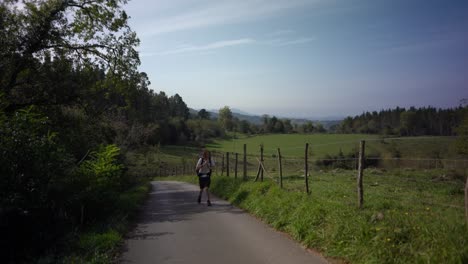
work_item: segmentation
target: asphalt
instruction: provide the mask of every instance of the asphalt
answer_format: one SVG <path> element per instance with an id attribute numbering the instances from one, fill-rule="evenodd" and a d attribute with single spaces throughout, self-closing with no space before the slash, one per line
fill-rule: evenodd
<path id="1" fill-rule="evenodd" d="M 268 263 L 273 264 L 292 264 L 307 263 L 311 264 L 328 263 L 324 258 L 307 250 L 284 234 L 274 230 L 255 218 L 225 201 L 212 196 L 213 207 L 206 206 L 206 197 L 203 197 L 201 205 L 197 203 L 198 187 L 187 183 L 165 181 L 167 182 L 152 182 L 152 189 L 149 199 L 143 207 L 136 227 L 127 235 L 119 263 L 174 263 L 207 264 L 214 263 L 227 264 L 231 263 L 256 264 Z"/>

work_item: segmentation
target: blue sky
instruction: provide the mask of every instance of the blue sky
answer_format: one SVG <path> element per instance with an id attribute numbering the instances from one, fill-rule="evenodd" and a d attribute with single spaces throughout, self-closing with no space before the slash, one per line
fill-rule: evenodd
<path id="1" fill-rule="evenodd" d="M 468 98 L 468 1 L 398 0 L 249 0 L 241 1 L 183 0 L 159 1 L 133 0 L 124 8 L 131 17 L 130 24 L 141 39 L 139 50 L 142 63 L 140 69 L 149 75 L 152 90 L 163 91 L 170 95 L 178 93 L 191 108 L 219 109 L 225 105 L 255 114 L 267 114 L 288 117 L 302 117 L 317 118 L 354 115 L 367 111 L 414 106 L 455 107 L 464 98 Z"/>

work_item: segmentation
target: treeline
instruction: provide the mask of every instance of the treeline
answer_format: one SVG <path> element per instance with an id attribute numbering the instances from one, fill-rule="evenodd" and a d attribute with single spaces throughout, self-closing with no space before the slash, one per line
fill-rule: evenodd
<path id="1" fill-rule="evenodd" d="M 302 124 L 293 123 L 290 119 L 284 118 L 277 118 L 276 116 L 262 115 L 262 124 L 258 125 L 245 120 L 241 120 L 238 118 L 233 116 L 231 109 L 227 106 L 226 106 L 219 110 L 218 120 L 217 120 L 222 130 L 238 132 L 245 134 L 255 134 L 278 133 L 282 134 L 287 133 L 322 133 L 327 131 L 322 124 L 309 121 Z M 209 120 L 211 115 L 204 108 L 198 112 L 198 118 Z"/>
<path id="2" fill-rule="evenodd" d="M 465 107 L 459 107 L 451 109 L 438 109 L 431 107 L 416 108 L 412 107 L 408 109 L 398 107 L 394 109 L 384 110 L 377 112 L 366 112 L 358 116 L 352 117 L 348 117 L 342 121 L 339 125 L 333 128 L 337 133 L 363 133 L 388 135 L 409 136 L 420 136 L 424 135 L 443 136 L 451 136 L 456 135 L 456 129 L 461 123 L 465 114 Z"/>

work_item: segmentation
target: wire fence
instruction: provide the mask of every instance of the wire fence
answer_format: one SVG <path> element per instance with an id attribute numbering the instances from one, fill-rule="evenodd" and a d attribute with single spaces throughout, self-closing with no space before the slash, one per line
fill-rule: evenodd
<path id="1" fill-rule="evenodd" d="M 468 159 L 441 158 L 439 153 L 429 153 L 428 157 L 389 157 L 378 154 L 373 151 L 376 147 L 373 142 L 382 142 L 382 139 L 371 139 L 365 150 L 365 155 L 361 159 L 359 153 L 359 142 L 353 141 L 344 141 L 321 144 L 311 145 L 312 150 L 322 147 L 333 145 L 350 144 L 354 147 L 350 153 L 320 158 L 306 151 L 307 146 L 301 146 L 304 151 L 304 156 L 281 156 L 281 149 L 277 149 L 276 153 L 269 149 L 266 155 L 261 145 L 258 154 L 246 153 L 237 153 L 212 151 L 212 159 L 216 164 L 212 176 L 217 177 L 232 177 L 249 181 L 272 181 L 289 191 L 300 191 L 309 192 L 313 195 L 328 195 L 342 198 L 344 203 L 362 206 L 362 202 L 370 204 L 377 200 L 387 199 L 393 203 L 404 204 L 418 204 L 421 210 L 425 210 L 430 207 L 436 207 L 442 210 L 456 210 L 458 214 L 466 210 L 465 216 L 468 222 L 468 205 L 464 201 L 463 197 L 468 195 L 468 182 L 467 177 Z M 165 172 L 160 172 L 159 175 L 174 175 L 194 173 L 194 163 L 190 161 L 170 169 L 164 168 Z M 194 152 L 192 156 L 194 161 L 199 157 L 199 153 Z M 394 140 L 403 140 L 400 138 L 383 140 L 388 143 Z M 363 171 L 359 174 L 359 166 L 361 162 Z M 355 197 L 359 196 L 357 204 Z M 299 146 L 293 148 L 299 150 Z"/>

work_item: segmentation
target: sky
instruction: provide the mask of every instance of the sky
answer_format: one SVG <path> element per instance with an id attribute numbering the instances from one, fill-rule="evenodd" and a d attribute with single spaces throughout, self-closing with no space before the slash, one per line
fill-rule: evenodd
<path id="1" fill-rule="evenodd" d="M 141 63 L 140 70 L 147 73 L 151 82 L 150 88 L 157 92 L 164 91 L 168 96 L 179 94 L 191 109 L 218 109 L 227 106 L 250 113 L 302 118 L 329 118 L 356 115 L 366 111 L 376 111 L 397 107 L 426 107 L 448 108 L 458 106 L 461 99 L 468 98 L 468 1 L 461 0 L 272 0 L 131 0 L 124 8 L 130 17 L 130 25 L 142 41 L 139 48 Z"/>

